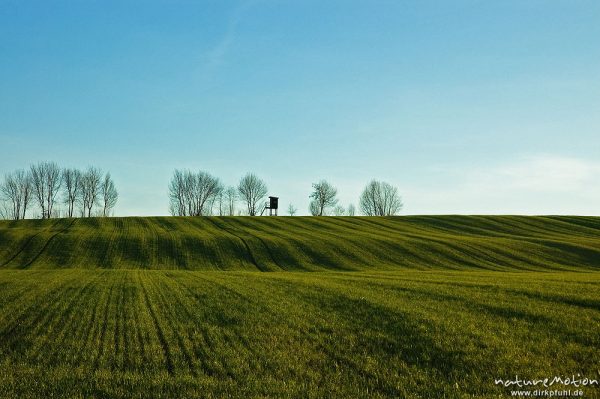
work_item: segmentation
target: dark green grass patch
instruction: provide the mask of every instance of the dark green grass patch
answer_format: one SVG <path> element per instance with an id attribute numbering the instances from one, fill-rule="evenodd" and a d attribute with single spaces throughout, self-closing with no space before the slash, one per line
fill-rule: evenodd
<path id="1" fill-rule="evenodd" d="M 487 270 L 597 270 L 600 266 L 600 218 L 581 217 L 465 216 L 409 216 L 384 218 L 354 217 L 280 217 L 276 218 L 222 217 L 148 217 L 68 219 L 49 220 L 0 221 L 0 268 L 25 269 L 74 267 L 79 268 L 289 271 L 314 271 L 333 270 L 340 271 L 412 269 Z"/>

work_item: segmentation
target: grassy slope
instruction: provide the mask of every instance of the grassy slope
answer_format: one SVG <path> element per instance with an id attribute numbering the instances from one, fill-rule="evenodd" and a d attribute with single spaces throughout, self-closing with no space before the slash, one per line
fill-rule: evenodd
<path id="1" fill-rule="evenodd" d="M 342 217 L 229 218 L 225 217 L 195 218 L 156 217 L 132 218 L 33 220 L 14 222 L 0 222 L 0 268 L 57 268 L 72 267 L 95 268 L 226 270 L 270 271 L 285 270 L 360 270 L 409 268 L 425 269 L 556 270 L 597 269 L 600 265 L 600 218 L 586 217 L 461 216 L 417 216 L 388 218 Z"/>
<path id="2" fill-rule="evenodd" d="M 382 397 L 425 398 L 496 397 L 510 390 L 493 385 L 494 378 L 538 378 L 578 374 L 598 378 L 600 337 L 600 273 L 551 273 L 443 272 L 279 273 L 226 273 L 171 271 L 69 269 L 65 270 L 0 270 L 0 397 L 223 397 L 230 394 L 236 397 Z M 599 397 L 599 387 L 586 387 L 585 398 Z"/>
<path id="3" fill-rule="evenodd" d="M 600 265 L 600 217 L 511 217 L 424 216 L 386 218 L 125 218 L 0 222 L 0 397 L 327 397 L 379 397 L 434 398 L 505 397 L 508 390 L 493 385 L 494 378 L 536 378 L 578 374 L 592 378 L 600 378 L 600 273 L 577 273 L 572 271 L 596 271 Z M 260 270 L 325 271 L 320 273 L 256 273 Z M 600 397 L 600 387 L 587 388 L 584 397 Z M 229 273 L 185 271 L 176 269 L 233 270 Z M 335 273 L 341 270 L 358 270 L 358 273 Z"/>

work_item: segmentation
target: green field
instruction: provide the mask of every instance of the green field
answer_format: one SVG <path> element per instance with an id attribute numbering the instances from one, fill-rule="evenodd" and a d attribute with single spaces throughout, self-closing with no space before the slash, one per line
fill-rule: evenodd
<path id="1" fill-rule="evenodd" d="M 600 265 L 600 218 L 586 217 L 460 216 L 416 216 L 383 218 L 355 217 L 280 217 L 276 218 L 224 217 L 199 217 L 109 218 L 34 220 L 0 223 L 0 268 L 105 268 L 273 271 L 362 270 L 434 269 L 541 270 L 597 270 Z"/>
<path id="2" fill-rule="evenodd" d="M 510 389 L 494 385 L 494 379 L 561 377 L 576 375 L 600 379 L 600 218 L 576 217 L 431 217 L 381 218 L 127 218 L 0 222 L 0 397 L 373 397 L 426 398 L 509 397 Z M 600 397 L 600 386 L 582 387 L 586 398 Z"/>

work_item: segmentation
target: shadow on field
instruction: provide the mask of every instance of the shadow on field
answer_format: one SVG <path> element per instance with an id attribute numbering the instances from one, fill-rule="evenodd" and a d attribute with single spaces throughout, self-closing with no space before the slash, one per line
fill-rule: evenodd
<path id="1" fill-rule="evenodd" d="M 466 352 L 459 347 L 450 348 L 434 338 L 444 334 L 440 327 L 427 320 L 416 320 L 413 315 L 392 310 L 364 299 L 353 298 L 334 291 L 321 288 L 307 290 L 304 286 L 305 291 L 295 291 L 294 295 L 319 308 L 324 313 L 332 316 L 331 326 L 313 326 L 311 333 L 325 336 L 318 340 L 321 351 L 335 362 L 352 370 L 352 374 L 366 377 L 368 384 L 374 387 L 383 394 L 401 398 L 404 391 L 393 379 L 378 374 L 376 370 L 398 364 L 398 370 L 390 370 L 392 376 L 396 373 L 409 373 L 418 382 L 415 388 L 421 390 L 423 395 L 430 395 L 434 392 L 441 397 L 457 395 L 453 385 L 467 376 L 481 373 L 481 370 L 491 371 L 495 369 L 493 359 L 473 361 L 469 359 Z M 375 368 L 367 366 L 369 360 L 380 364 Z M 365 358 L 365 353 L 369 353 L 369 359 Z"/>
<path id="2" fill-rule="evenodd" d="M 596 341 L 590 341 L 590 337 L 582 334 L 577 328 L 566 326 L 556 319 L 548 315 L 535 313 L 535 302 L 529 303 L 531 311 L 515 308 L 522 302 L 518 296 L 522 295 L 532 299 L 567 306 L 579 306 L 598 311 L 598 301 L 558 296 L 552 296 L 521 290 L 503 288 L 494 286 L 496 292 L 512 303 L 502 303 L 498 300 L 488 296 L 475 300 L 476 295 L 471 295 L 467 292 L 458 292 L 448 293 L 435 289 L 407 287 L 395 287 L 379 283 L 363 282 L 363 286 L 378 289 L 383 288 L 392 292 L 413 294 L 412 300 L 417 301 L 421 299 L 429 301 L 433 299 L 441 303 L 455 303 L 460 307 L 468 310 L 472 314 L 492 316 L 500 318 L 509 323 L 519 322 L 528 325 L 530 329 L 540 325 L 546 326 L 543 331 L 551 331 L 554 336 L 561 336 L 567 341 L 574 341 L 586 346 L 597 345 Z M 449 285 L 473 288 L 475 286 L 455 283 L 428 282 L 433 283 L 442 287 Z M 486 299 L 495 303 L 485 303 Z"/>

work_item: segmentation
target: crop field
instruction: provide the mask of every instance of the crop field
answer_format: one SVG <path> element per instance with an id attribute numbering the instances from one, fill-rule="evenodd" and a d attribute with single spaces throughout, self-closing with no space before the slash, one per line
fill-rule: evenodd
<path id="1" fill-rule="evenodd" d="M 494 379 L 518 376 L 534 378 L 575 373 L 596 377 L 600 368 L 600 275 L 593 273 L 403 272 L 317 273 L 198 272 L 170 271 L 116 270 L 93 271 L 72 269 L 59 271 L 0 271 L 0 396 L 5 397 L 193 397 L 197 396 L 274 397 L 472 397 L 499 397 L 509 389 L 494 385 Z M 598 397 L 599 388 L 587 387 L 585 397 Z"/>
<path id="2" fill-rule="evenodd" d="M 0 268 L 95 268 L 277 271 L 338 271 L 414 269 L 425 270 L 549 270 L 596 270 L 600 264 L 600 218 L 592 217 L 459 216 L 379 217 L 280 217 L 276 218 L 224 217 L 156 217 L 102 218 L 8 221 L 0 222 Z"/>
<path id="3" fill-rule="evenodd" d="M 368 218 L 132 218 L 0 222 L 0 397 L 80 397 L 84 398 L 175 397 L 367 397 L 436 398 L 509 397 L 512 389 L 495 384 L 495 379 L 571 377 L 600 379 L 600 327 L 599 218 L 594 218 L 458 217 Z M 599 385 L 582 387 L 585 398 L 600 397 Z"/>

